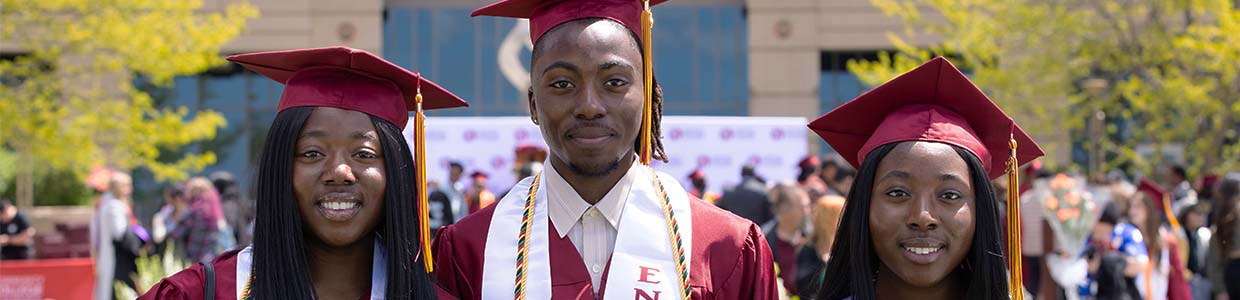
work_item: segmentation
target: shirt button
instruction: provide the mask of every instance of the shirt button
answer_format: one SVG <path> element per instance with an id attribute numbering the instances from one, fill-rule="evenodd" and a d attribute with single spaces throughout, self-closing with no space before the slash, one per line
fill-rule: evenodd
<path id="1" fill-rule="evenodd" d="M 597 273 L 601 272 L 601 268 L 600 266 L 596 264 L 591 267 L 591 272 L 593 273 Z"/>

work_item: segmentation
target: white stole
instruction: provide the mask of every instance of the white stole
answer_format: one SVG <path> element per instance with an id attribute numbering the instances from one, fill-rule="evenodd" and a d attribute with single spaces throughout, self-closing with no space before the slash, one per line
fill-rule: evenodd
<path id="1" fill-rule="evenodd" d="M 674 299 L 679 297 L 680 286 L 662 205 L 663 199 L 659 199 L 651 177 L 652 173 L 646 166 L 635 166 L 642 169 L 634 173 L 633 186 L 619 222 L 618 232 L 607 277 L 605 294 L 607 299 Z M 533 178 L 526 178 L 516 185 L 496 206 L 487 235 L 483 270 L 482 299 L 512 299 L 515 289 L 517 253 L 517 242 L 526 198 Z M 551 271 L 549 265 L 547 194 L 545 188 L 540 187 L 537 192 L 533 213 L 527 258 L 526 299 L 551 299 Z M 659 178 L 669 199 L 678 224 L 685 257 L 684 267 L 689 270 L 692 244 L 692 223 L 689 199 L 683 187 L 670 175 L 659 173 Z M 541 178 L 540 185 L 546 184 Z"/>
<path id="2" fill-rule="evenodd" d="M 375 240 L 372 264 L 371 287 L 369 300 L 384 300 L 386 296 L 385 292 L 386 288 L 386 252 L 382 245 L 381 240 L 377 238 Z M 235 295 L 237 300 L 241 300 L 243 291 L 249 279 L 252 270 L 253 258 L 253 246 L 249 245 L 237 254 Z"/>

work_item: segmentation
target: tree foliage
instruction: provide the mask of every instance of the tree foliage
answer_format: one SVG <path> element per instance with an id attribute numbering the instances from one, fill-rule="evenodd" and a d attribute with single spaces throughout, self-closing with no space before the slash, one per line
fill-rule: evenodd
<path id="1" fill-rule="evenodd" d="M 217 129 L 225 125 L 224 117 L 213 111 L 191 111 L 184 107 L 157 107 L 147 93 L 134 87 L 135 77 L 163 86 L 169 85 L 175 76 L 195 74 L 222 63 L 220 48 L 241 33 L 247 20 L 257 16 L 257 9 L 244 2 L 235 3 L 213 12 L 203 11 L 201 1 L 123 0 L 0 0 L 0 40 L 24 51 L 18 56 L 0 62 L 0 145 L 16 153 L 20 163 L 39 172 L 67 169 L 81 177 L 93 166 L 102 164 L 121 169 L 148 168 L 159 180 L 180 179 L 216 161 L 213 152 L 190 153 L 167 162 L 157 159 L 160 153 L 214 137 Z"/>
<path id="2" fill-rule="evenodd" d="M 878 61 L 851 61 L 848 68 L 868 84 L 879 84 L 937 55 L 944 55 L 969 72 L 975 83 L 1028 130 L 1040 136 L 1071 134 L 1089 150 L 1096 146 L 1104 154 L 1101 170 L 1125 166 L 1148 172 L 1164 162 L 1162 149 L 1182 149 L 1185 162 L 1195 171 L 1213 172 L 1240 168 L 1240 145 L 1236 142 L 1240 120 L 1240 10 L 1229 0 L 870 0 L 880 10 L 905 22 L 905 31 L 888 35 L 896 46 L 895 52 L 880 54 Z M 941 43 L 919 47 L 908 44 L 906 36 L 926 35 L 938 37 Z M 1086 120 L 1101 117 L 1103 121 L 1092 124 Z M 1069 145 L 1049 145 L 1052 150 Z"/>

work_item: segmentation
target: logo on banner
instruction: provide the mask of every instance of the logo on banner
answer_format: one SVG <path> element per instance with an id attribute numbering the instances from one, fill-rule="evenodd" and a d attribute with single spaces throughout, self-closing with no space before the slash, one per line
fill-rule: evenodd
<path id="1" fill-rule="evenodd" d="M 697 160 L 698 162 L 698 166 L 701 167 L 709 166 L 711 163 L 711 158 L 707 155 L 700 155 Z"/>
<path id="2" fill-rule="evenodd" d="M 730 140 L 734 135 L 734 131 L 730 128 L 725 128 L 721 131 L 720 135 L 723 140 L 726 141 Z"/>
<path id="3" fill-rule="evenodd" d="M 785 135 L 785 133 L 782 129 L 778 128 L 774 128 L 771 132 L 771 138 L 776 141 L 778 141 L 782 139 Z"/>
<path id="4" fill-rule="evenodd" d="M 522 141 L 526 140 L 529 136 L 529 133 L 524 129 L 517 129 L 514 134 L 514 138 L 518 141 Z"/>
<path id="5" fill-rule="evenodd" d="M 502 168 L 506 163 L 506 160 L 501 156 L 496 156 L 492 158 L 491 163 L 492 169 L 498 170 Z"/>
<path id="6" fill-rule="evenodd" d="M 473 130 L 466 130 L 463 135 L 463 139 L 467 142 L 471 142 L 477 138 L 477 132 Z"/>
<path id="7" fill-rule="evenodd" d="M 669 136 L 669 138 L 674 141 L 680 139 L 683 135 L 683 131 L 679 128 L 674 128 L 670 131 Z"/>
<path id="8" fill-rule="evenodd" d="M 760 166 L 763 161 L 762 157 L 758 155 L 753 155 L 749 157 L 748 162 L 750 164 L 756 166 Z"/>

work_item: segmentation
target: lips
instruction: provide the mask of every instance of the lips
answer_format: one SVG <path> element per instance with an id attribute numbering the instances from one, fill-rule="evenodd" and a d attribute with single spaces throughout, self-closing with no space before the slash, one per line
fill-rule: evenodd
<path id="1" fill-rule="evenodd" d="M 904 251 L 901 251 L 905 258 L 916 264 L 922 264 L 920 265 L 930 264 L 936 261 L 946 248 L 946 244 L 938 239 L 928 238 L 915 238 L 901 241 L 898 246 Z"/>
<path id="2" fill-rule="evenodd" d="M 334 192 L 320 196 L 316 201 L 316 206 L 320 214 L 325 218 L 331 221 L 340 222 L 345 222 L 350 220 L 358 214 L 364 203 L 357 194 L 344 192 Z"/>
<path id="3" fill-rule="evenodd" d="M 566 137 L 570 140 L 582 144 L 593 145 L 602 143 L 615 136 L 615 131 L 605 127 L 597 126 L 590 126 L 588 127 L 583 127 L 575 128 L 567 132 Z"/>

